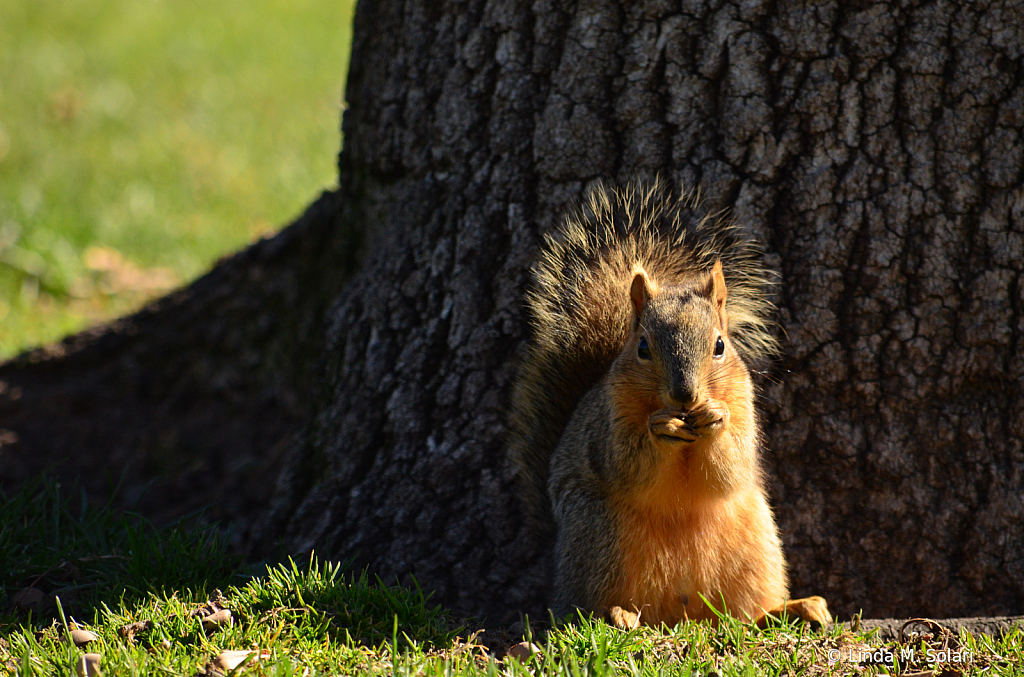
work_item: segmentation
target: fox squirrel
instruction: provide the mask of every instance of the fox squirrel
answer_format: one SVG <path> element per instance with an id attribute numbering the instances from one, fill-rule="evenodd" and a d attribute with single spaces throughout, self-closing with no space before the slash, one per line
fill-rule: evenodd
<path id="1" fill-rule="evenodd" d="M 684 619 L 716 619 L 710 604 L 737 617 L 763 621 L 766 613 L 796 616 L 827 625 L 832 621 L 822 597 L 788 601 L 788 583 L 781 543 L 766 497 L 758 452 L 760 435 L 754 405 L 754 389 L 746 362 L 762 360 L 778 351 L 769 320 L 773 307 L 762 292 L 769 279 L 756 249 L 730 222 L 702 214 L 698 194 L 673 198 L 657 183 L 610 191 L 599 186 L 546 244 L 535 269 L 535 282 L 527 298 L 535 332 L 512 399 L 510 454 L 518 469 L 526 511 L 536 527 L 555 536 L 555 613 L 563 615 L 575 608 L 606 614 L 616 625 L 675 623 Z"/>

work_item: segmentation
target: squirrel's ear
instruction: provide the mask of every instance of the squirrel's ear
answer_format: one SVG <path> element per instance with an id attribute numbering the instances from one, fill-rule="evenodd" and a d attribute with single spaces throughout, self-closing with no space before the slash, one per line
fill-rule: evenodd
<path id="1" fill-rule="evenodd" d="M 656 293 L 651 282 L 643 268 L 639 266 L 636 266 L 630 290 L 630 297 L 635 313 L 635 320 L 639 319 L 650 298 Z"/>
<path id="2" fill-rule="evenodd" d="M 723 331 L 727 332 L 728 328 L 727 324 L 726 301 L 727 293 L 721 260 L 716 260 L 710 275 L 709 285 L 710 297 L 718 315 Z"/>

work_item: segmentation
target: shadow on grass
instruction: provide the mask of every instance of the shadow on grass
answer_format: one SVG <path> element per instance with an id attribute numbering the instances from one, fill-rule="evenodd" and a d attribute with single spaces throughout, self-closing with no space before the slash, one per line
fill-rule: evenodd
<path id="1" fill-rule="evenodd" d="M 198 607 L 223 590 L 224 602 L 242 625 L 295 624 L 308 628 L 313 635 L 372 645 L 397 640 L 401 644 L 443 645 L 449 643 L 462 628 L 418 588 L 388 587 L 378 579 L 349 571 L 350 565 L 319 561 L 313 554 L 297 563 L 289 558 L 278 565 L 252 567 L 230 552 L 219 526 L 205 522 L 201 513 L 190 515 L 169 526 L 157 527 L 140 515 L 112 509 L 113 500 L 102 506 L 90 505 L 83 492 L 74 487 L 63 487 L 52 478 L 42 476 L 10 497 L 0 493 L 0 636 L 18 627 L 41 629 L 59 619 L 57 597 L 66 615 L 88 622 L 103 614 L 113 623 L 147 616 L 158 622 L 166 601 Z"/>
<path id="2" fill-rule="evenodd" d="M 55 600 L 59 595 L 65 611 L 79 617 L 90 616 L 98 604 L 129 604 L 152 595 L 185 588 L 200 594 L 243 581 L 237 578 L 242 562 L 229 552 L 216 525 L 207 524 L 200 513 L 187 516 L 170 526 L 158 528 L 138 514 L 113 510 L 111 501 L 102 506 L 90 505 L 83 491 L 62 486 L 54 479 L 42 476 L 11 496 L 0 493 L 0 626 L 21 622 L 48 621 L 58 615 Z"/>

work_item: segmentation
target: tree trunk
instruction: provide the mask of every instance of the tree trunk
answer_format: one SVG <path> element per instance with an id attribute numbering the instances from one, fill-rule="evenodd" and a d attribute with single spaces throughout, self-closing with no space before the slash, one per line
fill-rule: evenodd
<path id="1" fill-rule="evenodd" d="M 790 566 L 793 595 L 824 594 L 840 614 L 965 616 L 1024 612 L 1024 423 L 1021 271 L 1024 266 L 1024 57 L 1024 10 L 985 3 L 725 3 L 406 0 L 358 5 L 338 193 L 325 196 L 296 226 L 223 264 L 204 280 L 96 338 L 71 340 L 66 357 L 25 357 L 0 369 L 0 379 L 22 394 L 0 420 L 21 439 L 5 457 L 77 455 L 94 475 L 106 458 L 136 458 L 146 466 L 131 478 L 168 477 L 159 464 L 202 467 L 202 487 L 249 487 L 219 510 L 242 525 L 255 547 L 353 557 L 387 580 L 411 577 L 457 611 L 502 619 L 543 608 L 548 596 L 546 546 L 525 536 L 503 447 L 509 390 L 526 330 L 521 300 L 540 239 L 592 180 L 659 175 L 678 185 L 699 186 L 712 208 L 729 208 L 781 274 L 777 300 L 788 357 L 764 383 L 765 464 Z M 129 440 L 114 422 L 158 414 L 158 422 Z M 167 494 L 150 508 L 180 509 L 212 498 Z M 47 406 L 63 396 L 65 417 L 45 421 Z M 259 509 L 275 476 L 271 507 Z M 82 409 L 101 387 L 102 403 Z"/>

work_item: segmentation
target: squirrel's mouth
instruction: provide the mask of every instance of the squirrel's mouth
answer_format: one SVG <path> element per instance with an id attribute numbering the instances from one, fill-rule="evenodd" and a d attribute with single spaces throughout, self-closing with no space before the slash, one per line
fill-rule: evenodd
<path id="1" fill-rule="evenodd" d="M 687 413 L 679 410 L 671 409 L 660 409 L 649 416 L 649 429 L 654 437 L 669 443 L 687 443 L 696 441 L 698 436 L 691 425 L 686 421 Z"/>

